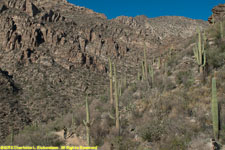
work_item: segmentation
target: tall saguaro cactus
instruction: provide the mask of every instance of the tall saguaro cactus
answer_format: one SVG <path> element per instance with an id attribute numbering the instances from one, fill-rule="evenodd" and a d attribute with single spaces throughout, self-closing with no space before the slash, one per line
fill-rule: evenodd
<path id="1" fill-rule="evenodd" d="M 138 70 L 137 79 L 139 82 L 141 80 L 141 76 Z"/>
<path id="2" fill-rule="evenodd" d="M 146 81 L 148 78 L 148 74 L 147 67 L 148 69 L 147 64 L 147 60 L 146 51 L 146 47 L 144 50 L 144 68 L 145 72 L 144 70 L 145 74 L 144 73 L 145 77 Z"/>
<path id="3" fill-rule="evenodd" d="M 202 37 L 200 30 L 199 28 L 198 30 L 198 42 L 196 46 L 195 46 L 193 50 L 194 54 L 194 55 L 196 59 L 197 65 L 198 63 L 200 73 L 203 73 L 204 68 L 206 64 L 206 53 L 204 48 L 204 44 L 205 36 L 205 34 L 203 38 L 204 38 L 202 41 Z"/>
<path id="4" fill-rule="evenodd" d="M 161 65 L 161 57 L 162 56 L 158 57 L 157 68 L 160 69 Z"/>
<path id="5" fill-rule="evenodd" d="M 144 68 L 145 64 L 144 66 L 144 61 L 142 61 L 142 80 L 143 80 L 147 79 L 145 77 L 145 66 Z"/>
<path id="6" fill-rule="evenodd" d="M 72 127 L 74 124 L 74 113 L 72 113 Z"/>
<path id="7" fill-rule="evenodd" d="M 115 84 L 114 82 L 115 91 L 114 89 L 115 93 L 115 103 L 116 117 L 116 128 L 119 136 L 120 131 L 120 127 L 119 123 L 120 125 L 119 114 L 119 106 L 118 93 L 118 89 L 117 84 L 118 86 L 117 79 L 116 71 L 116 67 L 114 64 L 114 78 Z"/>
<path id="8" fill-rule="evenodd" d="M 224 31 L 223 22 L 221 20 L 220 25 L 220 30 L 221 38 L 224 38 Z"/>
<path id="9" fill-rule="evenodd" d="M 153 88 L 154 78 L 154 69 L 150 64 L 149 66 L 149 75 L 150 73 L 152 84 L 151 82 Z"/>
<path id="10" fill-rule="evenodd" d="M 109 71 L 110 85 L 110 102 L 112 106 L 113 104 L 113 78 L 112 65 L 111 59 L 109 57 Z"/>
<path id="11" fill-rule="evenodd" d="M 90 146 L 90 119 L 89 106 L 87 96 L 86 99 L 86 122 L 84 119 L 83 122 L 86 127 L 86 136 L 87 140 L 86 138 L 87 142 L 87 146 Z"/>
<path id="12" fill-rule="evenodd" d="M 12 129 L 11 136 L 11 146 L 13 146 L 14 142 L 14 129 Z"/>
<path id="13" fill-rule="evenodd" d="M 211 109 L 212 113 L 213 129 L 215 139 L 218 139 L 219 137 L 219 121 L 218 108 L 217 93 L 216 84 L 216 80 L 214 76 L 212 79 L 212 102 L 211 102 L 212 104 Z"/>

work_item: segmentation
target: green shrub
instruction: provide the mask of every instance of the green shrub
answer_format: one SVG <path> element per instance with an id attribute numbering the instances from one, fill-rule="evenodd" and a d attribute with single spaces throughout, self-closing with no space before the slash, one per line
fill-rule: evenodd
<path id="1" fill-rule="evenodd" d="M 153 142 L 160 141 L 161 137 L 164 132 L 164 128 L 161 126 L 159 121 L 155 121 L 151 122 L 147 124 L 143 127 L 140 130 L 140 135 L 144 141 Z"/>
<path id="2" fill-rule="evenodd" d="M 190 71 L 179 71 L 181 72 L 177 72 L 179 73 L 177 74 L 175 79 L 177 84 L 184 84 L 185 88 L 189 88 L 193 83 L 194 81 L 192 77 L 192 75 Z"/>
<path id="3" fill-rule="evenodd" d="M 173 81 L 167 78 L 165 79 L 163 85 L 164 83 L 164 90 L 167 91 L 171 90 L 176 88 L 176 85 L 172 82 Z"/>
<path id="4" fill-rule="evenodd" d="M 160 149 L 161 150 L 186 150 L 187 147 L 186 144 L 185 138 L 173 136 L 168 142 L 169 143 L 164 144 Z"/>
<path id="5" fill-rule="evenodd" d="M 168 65 L 168 67 L 172 67 L 178 64 L 178 59 L 176 54 L 174 55 L 172 55 L 170 59 L 169 59 L 167 63 Z"/>
<path id="6" fill-rule="evenodd" d="M 221 23 L 217 23 L 217 24 L 211 27 L 208 31 L 209 37 L 214 39 L 215 44 L 213 46 L 209 45 L 206 46 L 207 63 L 210 68 L 211 69 L 218 68 L 225 64 L 225 43 L 223 38 L 222 40 L 221 33 Z M 223 23 L 223 28 L 225 27 L 225 23 Z"/>
<path id="7" fill-rule="evenodd" d="M 113 144 L 115 149 L 118 150 L 127 150 L 136 149 L 137 145 L 137 143 L 132 140 L 131 139 L 126 137 L 127 136 L 116 136 L 112 141 Z"/>
<path id="8" fill-rule="evenodd" d="M 222 41 L 218 47 L 211 47 L 208 49 L 207 50 L 206 56 L 207 58 L 207 63 L 210 68 L 211 69 L 218 68 L 224 65 L 225 63 L 225 43 L 222 43 Z"/>
<path id="9" fill-rule="evenodd" d="M 100 101 L 104 103 L 108 102 L 109 98 L 110 97 L 106 94 L 104 94 L 100 96 Z"/>
<path id="10" fill-rule="evenodd" d="M 64 144 L 64 142 L 59 139 L 59 137 L 51 132 L 46 128 L 44 128 L 40 127 L 40 128 L 33 126 L 28 126 L 24 128 L 19 134 L 15 135 L 14 136 L 14 145 L 25 146 L 23 145 L 30 146 L 60 146 Z M 10 144 L 9 141 L 10 137 L 11 136 L 7 137 L 5 144 Z"/>

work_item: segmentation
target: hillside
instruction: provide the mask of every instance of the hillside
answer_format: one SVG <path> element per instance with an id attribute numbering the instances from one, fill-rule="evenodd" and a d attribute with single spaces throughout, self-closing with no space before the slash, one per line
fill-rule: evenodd
<path id="1" fill-rule="evenodd" d="M 123 16 L 108 20 L 104 14 L 97 13 L 89 9 L 73 5 L 64 0 L 1 0 L 0 5 L 0 103 L 1 108 L 0 113 L 0 144 L 10 144 L 10 135 L 14 134 L 13 145 L 63 145 L 67 143 L 52 133 L 61 131 L 65 125 L 71 134 L 82 141 L 86 138 L 84 122 L 85 118 L 85 97 L 88 97 L 92 122 L 91 129 L 91 145 L 98 145 L 102 150 L 115 149 L 158 149 L 162 150 L 177 149 L 206 149 L 210 147 L 210 140 L 213 136 L 211 113 L 211 79 L 216 70 L 218 100 L 221 108 L 225 108 L 223 100 L 225 91 L 224 76 L 225 49 L 224 32 L 225 23 L 223 23 L 225 10 L 223 4 L 213 8 L 214 21 L 209 20 L 213 25 L 205 21 L 176 16 L 165 16 L 154 18 L 148 18 L 144 16 L 129 17 Z M 110 70 L 108 62 L 110 58 L 116 66 L 119 92 L 120 128 L 120 137 L 116 132 L 114 117 L 115 111 L 110 102 L 109 74 Z M 199 73 L 199 68 L 194 56 L 193 49 L 198 41 L 198 30 L 205 31 L 205 36 L 202 40 L 205 46 L 207 62 L 203 73 Z M 154 78 L 143 75 L 143 61 L 154 70 Z M 220 119 L 221 134 L 219 143 L 225 144 L 224 134 L 225 136 L 224 120 Z M 224 110 L 220 108 L 220 117 L 224 118 Z"/>

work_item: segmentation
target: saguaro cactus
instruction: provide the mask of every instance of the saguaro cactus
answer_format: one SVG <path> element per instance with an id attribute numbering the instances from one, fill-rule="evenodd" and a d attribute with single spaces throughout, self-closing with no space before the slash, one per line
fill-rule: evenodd
<path id="1" fill-rule="evenodd" d="M 118 93 L 117 80 L 116 67 L 114 64 L 114 79 L 115 83 L 114 84 L 115 88 L 114 92 L 115 90 L 115 103 L 116 117 L 116 128 L 119 136 L 120 131 L 120 127 L 119 122 L 120 124 L 119 117 L 119 106 Z"/>
<path id="2" fill-rule="evenodd" d="M 157 68 L 160 69 L 161 65 L 161 57 L 158 57 Z"/>
<path id="3" fill-rule="evenodd" d="M 142 61 L 142 80 L 143 80 L 147 79 L 145 77 L 145 66 L 144 68 L 145 64 L 144 66 L 144 61 Z"/>
<path id="4" fill-rule="evenodd" d="M 141 80 L 141 76 L 138 70 L 137 79 L 139 82 Z"/>
<path id="5" fill-rule="evenodd" d="M 151 82 L 152 86 L 153 88 L 154 78 L 154 70 L 152 66 L 150 64 L 149 66 L 149 75 L 150 73 L 152 84 Z"/>
<path id="6" fill-rule="evenodd" d="M 198 43 L 196 44 L 199 44 L 195 46 L 193 50 L 194 54 L 194 55 L 196 59 L 197 65 L 198 63 L 200 73 L 203 73 L 204 68 L 206 64 L 206 53 L 204 47 L 204 43 L 205 37 L 204 35 L 204 40 L 202 40 L 200 29 L 198 29 Z"/>
<path id="7" fill-rule="evenodd" d="M 112 106 L 113 104 L 113 78 L 112 65 L 111 59 L 109 57 L 109 72 L 110 86 L 110 102 Z"/>
<path id="8" fill-rule="evenodd" d="M 216 85 L 216 81 L 215 77 L 213 78 L 212 79 L 212 102 L 211 102 L 212 104 L 211 109 L 212 113 L 213 129 L 215 139 L 218 139 L 219 137 L 219 121 L 218 108 L 217 93 Z"/>
<path id="9" fill-rule="evenodd" d="M 72 124 L 71 124 L 73 127 L 74 123 L 74 113 L 72 113 Z"/>
<path id="10" fill-rule="evenodd" d="M 11 137 L 11 144 L 13 147 L 14 139 L 14 130 L 12 128 Z"/>
<path id="11" fill-rule="evenodd" d="M 145 76 L 146 81 L 148 78 L 147 64 L 147 60 L 146 51 L 146 47 L 144 50 L 144 62 Z"/>
<path id="12" fill-rule="evenodd" d="M 86 138 L 87 142 L 87 146 L 90 146 L 90 119 L 89 106 L 87 96 L 86 99 L 86 122 L 84 119 L 83 122 L 86 127 L 86 136 L 87 140 Z"/>
<path id="13" fill-rule="evenodd" d="M 215 22 L 215 18 L 213 14 L 212 15 L 212 23 L 214 26 Z"/>
<path id="14" fill-rule="evenodd" d="M 118 85 L 118 90 L 119 96 L 122 96 L 122 81 L 121 80 L 119 81 L 117 87 Z"/>
<path id="15" fill-rule="evenodd" d="M 220 25 L 220 30 L 221 38 L 225 37 L 224 36 L 224 31 L 223 22 L 221 20 Z"/>
<path id="16" fill-rule="evenodd" d="M 126 75 L 123 80 L 123 87 L 126 88 L 127 86 L 127 80 Z"/>

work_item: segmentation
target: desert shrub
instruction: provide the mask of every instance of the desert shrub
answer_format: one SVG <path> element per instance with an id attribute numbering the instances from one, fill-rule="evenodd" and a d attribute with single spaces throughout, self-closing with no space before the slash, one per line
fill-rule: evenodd
<path id="1" fill-rule="evenodd" d="M 52 133 L 46 128 L 31 126 L 26 126 L 20 133 L 16 135 L 14 135 L 14 139 L 13 143 L 14 145 L 25 146 L 23 145 L 32 146 L 60 146 L 64 144 L 64 142 L 59 139 L 58 136 Z M 5 144 L 10 144 L 10 136 L 8 136 L 6 141 Z"/>
<path id="2" fill-rule="evenodd" d="M 186 150 L 187 147 L 186 140 L 184 137 L 181 137 L 171 136 L 169 140 L 161 146 L 160 150 Z"/>
<path id="3" fill-rule="evenodd" d="M 177 84 L 184 84 L 185 88 L 189 88 L 193 83 L 194 82 L 192 76 L 191 72 L 189 71 L 179 71 L 178 74 L 177 74 L 175 79 Z"/>
<path id="4" fill-rule="evenodd" d="M 118 150 L 125 150 L 136 149 L 136 148 L 138 144 L 129 138 L 122 136 L 117 136 L 113 138 L 112 141 L 113 144 L 115 149 Z"/>
<path id="5" fill-rule="evenodd" d="M 134 93 L 139 89 L 137 88 L 141 86 L 138 85 L 141 85 L 141 81 L 140 83 L 134 83 L 130 84 L 128 88 L 127 88 L 119 99 L 121 104 L 125 106 L 129 106 L 131 102 L 132 104 L 135 96 Z"/>
<path id="6" fill-rule="evenodd" d="M 100 124 L 93 124 L 92 128 L 91 129 L 91 133 L 93 141 L 93 145 L 95 145 L 100 146 L 104 144 L 104 140 L 107 135 L 109 132 L 109 127 L 108 129 L 106 125 L 105 127 L 98 125 Z"/>
<path id="7" fill-rule="evenodd" d="M 207 64 L 209 65 L 210 69 L 218 68 L 225 64 L 225 43 L 221 44 L 223 43 L 221 43 L 220 47 L 211 47 L 208 49 L 207 50 L 206 56 L 207 58 Z"/>
<path id="8" fill-rule="evenodd" d="M 173 81 L 168 78 L 165 78 L 164 83 L 163 81 L 164 86 L 164 90 L 167 91 L 171 90 L 177 87 L 176 86 L 173 82 L 171 82 Z"/>
<path id="9" fill-rule="evenodd" d="M 223 124 L 221 126 L 220 135 L 220 139 L 223 145 L 224 143 L 225 145 L 225 125 Z"/>
<path id="10" fill-rule="evenodd" d="M 225 108 L 224 110 L 225 106 L 224 96 L 221 96 L 221 98 L 218 94 L 219 108 L 219 115 L 220 129 L 220 139 L 223 145 L 224 143 L 225 145 Z"/>
<path id="11" fill-rule="evenodd" d="M 142 127 L 141 126 L 139 133 L 140 131 L 140 135 L 144 141 L 153 142 L 159 141 L 160 140 L 163 133 L 165 132 L 164 129 L 160 123 L 161 122 L 157 120 L 155 121 L 154 121 L 147 123 Z"/>
<path id="12" fill-rule="evenodd" d="M 209 45 L 206 47 L 207 61 L 208 64 L 211 69 L 218 68 L 225 64 L 225 44 L 224 39 L 221 38 L 220 27 L 220 23 L 218 23 L 212 27 L 208 30 L 209 35 L 214 38 L 215 44 L 214 46 L 209 46 Z M 225 26 L 225 23 L 223 23 L 224 24 Z"/>
<path id="13" fill-rule="evenodd" d="M 136 83 L 132 83 L 129 88 L 133 93 L 137 91 L 138 87 L 137 89 L 137 84 Z"/>
<path id="14" fill-rule="evenodd" d="M 104 94 L 100 96 L 100 101 L 104 103 L 107 103 L 108 102 L 110 98 L 109 99 L 109 94 Z M 108 93 L 109 93 L 109 92 L 108 91 Z"/>
<path id="15" fill-rule="evenodd" d="M 172 67 L 178 64 L 178 56 L 176 54 L 172 55 L 172 56 L 168 61 L 167 63 L 169 67 Z"/>
<path id="16" fill-rule="evenodd" d="M 157 88 L 161 93 L 164 89 L 164 87 L 163 80 L 161 79 L 165 78 L 161 75 L 157 74 L 154 76 L 156 76 L 154 82 L 153 88 Z"/>
<path id="17" fill-rule="evenodd" d="M 62 116 L 61 117 L 56 119 L 53 121 L 49 122 L 46 126 L 49 130 L 54 131 L 58 131 L 62 130 L 64 126 L 68 128 L 75 126 L 73 125 L 78 126 L 83 123 L 83 119 L 85 118 L 85 110 L 81 111 L 80 109 L 77 109 L 77 111 L 72 112 Z"/>
<path id="18" fill-rule="evenodd" d="M 222 90 L 224 90 L 220 92 L 225 92 L 225 81 L 224 83 L 225 79 L 225 68 L 221 69 L 220 71 L 216 72 L 217 87 L 218 89 Z"/>
<path id="19" fill-rule="evenodd" d="M 216 24 L 210 27 L 207 31 L 210 36 L 211 37 L 215 38 L 216 42 L 217 41 L 221 39 L 221 37 L 220 22 L 217 22 Z M 225 24 L 223 21 L 223 26 L 224 28 Z"/>

